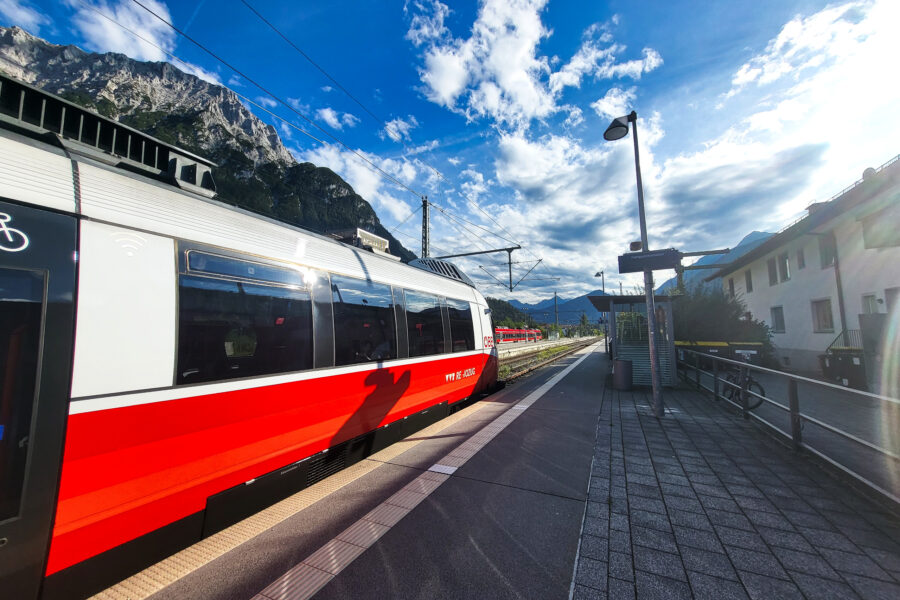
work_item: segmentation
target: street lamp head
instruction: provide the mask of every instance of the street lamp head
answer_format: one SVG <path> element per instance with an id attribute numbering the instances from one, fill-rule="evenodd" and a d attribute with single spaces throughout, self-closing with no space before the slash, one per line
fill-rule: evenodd
<path id="1" fill-rule="evenodd" d="M 604 133 L 603 138 L 608 141 L 614 141 L 622 138 L 627 135 L 629 128 L 628 123 L 629 119 L 627 115 L 613 120 Z"/>
<path id="2" fill-rule="evenodd" d="M 599 271 L 593 276 L 598 277 L 602 277 L 604 273 L 602 272 L 604 271 Z"/>

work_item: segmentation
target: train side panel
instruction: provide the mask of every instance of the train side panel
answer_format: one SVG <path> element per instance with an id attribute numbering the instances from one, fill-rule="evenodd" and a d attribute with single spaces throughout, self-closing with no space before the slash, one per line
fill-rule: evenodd
<path id="1" fill-rule="evenodd" d="M 145 403 L 140 395 L 98 400 L 96 404 L 132 403 L 128 406 L 78 413 L 83 402 L 75 403 L 69 420 L 57 517 L 48 568 L 48 575 L 203 509 L 209 496 L 334 446 L 435 404 L 460 400 L 472 394 L 485 367 L 485 354 L 473 352 L 440 357 L 426 362 L 415 361 L 336 374 L 319 374 L 296 381 L 246 388 L 242 382 L 193 387 L 191 397 Z"/>

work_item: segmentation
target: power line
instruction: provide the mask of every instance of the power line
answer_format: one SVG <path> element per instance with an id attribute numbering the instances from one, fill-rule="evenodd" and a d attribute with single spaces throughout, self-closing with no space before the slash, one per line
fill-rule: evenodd
<path id="1" fill-rule="evenodd" d="M 374 169 L 397 185 L 421 198 L 422 194 L 411 188 L 398 179 L 388 173 L 369 159 L 346 144 L 342 140 L 301 113 L 288 103 L 207 48 L 202 44 L 178 28 L 173 24 L 137 0 L 131 1 L 140 7 L 183 37 L 268 95 L 292 112 L 332 139 L 353 154 L 370 165 Z"/>
<path id="2" fill-rule="evenodd" d="M 390 231 L 391 233 L 403 225 L 407 222 L 414 216 L 415 216 L 422 207 L 419 206 L 409 214 L 403 221 L 396 225 Z"/>
<path id="3" fill-rule="evenodd" d="M 245 0 L 241 0 L 242 3 L 289 45 L 333 83 L 361 108 L 366 113 L 382 126 L 391 138 L 401 143 L 408 154 L 410 149 L 403 141 L 401 132 L 393 130 L 397 137 L 391 135 L 388 123 L 374 113 L 322 67 L 316 62 L 255 8 Z M 440 178 L 449 183 L 439 170 L 423 160 L 422 163 L 430 169 Z"/>
<path id="4" fill-rule="evenodd" d="M 339 138 L 301 113 L 288 103 L 207 48 L 201 43 L 137 0 L 131 1 L 234 72 L 239 75 L 302 119 L 306 121 L 332 139 L 352 154 L 369 165 L 389 181 L 401 188 L 419 197 L 422 195 L 383 169 L 359 152 L 351 148 Z M 386 123 L 375 115 L 349 92 L 276 28 L 248 3 L 242 0 L 244 4 L 359 105 L 371 116 L 387 127 Z M 79 2 L 105 19 L 111 22 L 185 66 L 190 68 L 189 63 L 124 25 L 83 0 Z M 240 93 L 231 90 L 238 98 L 277 119 L 306 136 L 323 145 L 329 143 Z M 449 219 L 463 222 L 510 243 L 521 245 L 519 242 L 506 238 L 487 228 L 460 217 L 456 217 L 440 206 L 430 203 Z M 512 237 L 510 233 L 473 200 L 467 200 L 506 233 Z M 421 161 L 444 181 L 450 183 L 442 173 L 424 161 Z M 402 222 L 392 229 L 391 233 L 407 222 L 420 209 L 416 209 Z M 541 261 L 527 246 L 524 250 Z M 475 236 L 479 234 L 462 225 Z"/>

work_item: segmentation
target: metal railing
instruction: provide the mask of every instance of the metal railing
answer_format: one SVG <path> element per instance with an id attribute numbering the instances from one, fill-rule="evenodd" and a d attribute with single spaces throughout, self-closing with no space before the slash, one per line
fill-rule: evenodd
<path id="1" fill-rule="evenodd" d="M 826 353 L 830 351 L 849 349 L 860 350 L 863 348 L 861 330 L 857 329 L 845 329 L 838 335 L 826 349 Z"/>
<path id="2" fill-rule="evenodd" d="M 684 380 L 713 395 L 714 400 L 724 400 L 739 410 L 745 419 L 752 419 L 766 426 L 779 435 L 789 439 L 795 451 L 808 451 L 860 482 L 900 507 L 900 498 L 897 491 L 897 481 L 891 476 L 885 485 L 872 481 L 872 477 L 858 472 L 846 464 L 846 456 L 831 455 L 806 443 L 803 438 L 804 425 L 808 423 L 879 455 L 889 461 L 899 461 L 889 466 L 888 471 L 894 473 L 900 472 L 900 454 L 890 449 L 839 428 L 811 415 L 801 412 L 799 383 L 827 390 L 836 390 L 850 398 L 887 403 L 900 415 L 900 400 L 894 398 L 847 388 L 838 385 L 751 364 L 745 361 L 728 359 L 696 351 L 679 348 L 676 352 L 678 356 L 678 373 Z M 760 373 L 787 379 L 787 404 L 749 389 L 753 372 Z M 783 428 L 755 413 L 749 407 L 751 402 L 761 401 L 761 405 L 774 407 L 788 416 L 787 427 Z M 735 382 L 725 379 L 726 373 L 740 373 Z M 725 397 L 723 391 L 730 388 L 734 392 L 730 395 L 738 401 Z M 712 379 L 712 388 L 704 384 L 703 376 Z"/>

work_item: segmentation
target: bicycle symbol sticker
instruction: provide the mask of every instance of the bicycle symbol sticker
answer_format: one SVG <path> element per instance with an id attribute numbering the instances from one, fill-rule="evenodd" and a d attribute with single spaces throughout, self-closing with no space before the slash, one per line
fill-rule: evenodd
<path id="1" fill-rule="evenodd" d="M 0 213 L 0 250 L 8 252 L 16 252 L 21 251 L 27 248 L 29 244 L 29 239 L 25 233 L 17 229 L 6 226 L 12 219 L 11 215 L 4 213 Z"/>

